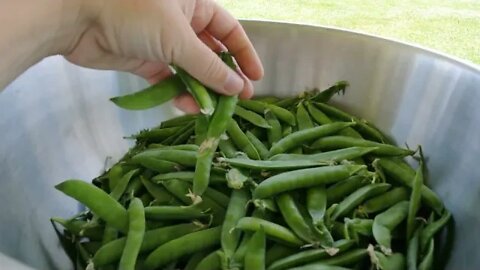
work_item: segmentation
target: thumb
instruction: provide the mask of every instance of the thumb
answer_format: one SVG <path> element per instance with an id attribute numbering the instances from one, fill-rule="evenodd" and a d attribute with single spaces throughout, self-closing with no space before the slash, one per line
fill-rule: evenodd
<path id="1" fill-rule="evenodd" d="M 241 93 L 246 86 L 245 82 L 240 75 L 225 64 L 216 53 L 215 53 L 198 38 L 192 31 L 192 35 L 187 35 L 187 40 L 184 40 L 180 47 L 183 50 L 178 54 L 173 54 L 177 56 L 173 61 L 173 63 L 181 67 L 194 77 L 212 89 L 222 94 L 229 95 L 233 95 Z"/>

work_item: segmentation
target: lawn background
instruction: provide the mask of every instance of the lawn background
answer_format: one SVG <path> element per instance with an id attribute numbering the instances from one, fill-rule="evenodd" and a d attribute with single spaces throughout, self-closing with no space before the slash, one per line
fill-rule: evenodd
<path id="1" fill-rule="evenodd" d="M 225 0 L 216 0 L 238 18 L 265 19 L 340 27 L 378 35 L 418 44 L 480 64 L 480 0 L 381 0 L 375 1 L 343 0 Z"/>

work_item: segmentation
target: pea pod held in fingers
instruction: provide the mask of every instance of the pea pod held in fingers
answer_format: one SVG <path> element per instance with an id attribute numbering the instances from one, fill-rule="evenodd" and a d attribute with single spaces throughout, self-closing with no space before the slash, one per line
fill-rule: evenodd
<path id="1" fill-rule="evenodd" d="M 357 190 L 348 196 L 338 204 L 333 213 L 331 219 L 335 220 L 346 215 L 359 205 L 365 200 L 373 196 L 383 193 L 388 190 L 391 186 L 390 184 L 382 183 L 372 184 L 363 187 Z"/>
<path id="2" fill-rule="evenodd" d="M 252 217 L 243 217 L 237 222 L 236 229 L 248 231 L 258 231 L 262 227 L 265 231 L 266 235 L 274 240 L 288 245 L 300 247 L 304 242 L 297 237 L 293 232 L 286 228 L 282 226 L 263 219 Z"/>
<path id="3" fill-rule="evenodd" d="M 119 203 L 98 187 L 92 185 L 80 180 L 67 180 L 55 186 L 56 189 L 77 200 L 86 206 L 108 224 L 122 232 L 126 232 L 128 227 L 128 223 L 127 210 Z"/>
<path id="4" fill-rule="evenodd" d="M 114 103 L 118 106 L 125 109 L 132 110 L 142 110 L 151 108 L 162 104 L 170 100 L 181 93 L 182 93 L 185 88 L 180 78 L 174 75 L 144 89 L 129 95 L 115 97 L 110 99 Z"/>
<path id="5" fill-rule="evenodd" d="M 399 164 L 399 161 L 395 159 L 391 158 L 382 158 L 374 161 L 373 163 L 379 165 L 384 173 L 388 176 L 392 177 L 392 179 L 408 187 L 413 188 L 413 181 L 415 177 L 415 171 L 402 161 Z M 421 191 L 422 196 L 422 200 L 438 214 L 442 214 L 444 207 L 443 203 L 437 194 L 427 186 L 423 185 Z"/>
<path id="6" fill-rule="evenodd" d="M 169 241 L 190 233 L 200 230 L 202 227 L 192 223 L 186 223 L 182 224 L 174 225 L 146 231 L 144 237 L 140 250 L 142 252 L 148 252 Z M 92 260 L 95 266 L 99 267 L 113 263 L 119 260 L 120 258 L 126 242 L 126 237 L 122 237 L 107 244 L 102 246 L 95 254 Z"/>
<path id="7" fill-rule="evenodd" d="M 386 255 L 390 255 L 392 251 L 391 248 L 391 241 L 392 237 L 391 232 L 395 228 L 407 217 L 408 213 L 409 201 L 402 201 L 389 208 L 388 210 L 376 216 L 374 219 L 373 228 L 372 226 L 373 235 L 376 241 L 380 246 L 382 250 Z"/>
<path id="8" fill-rule="evenodd" d="M 180 78 L 187 87 L 187 89 L 193 97 L 199 106 L 202 113 L 208 115 L 212 115 L 215 109 L 214 103 L 206 87 L 202 85 L 199 81 L 194 78 L 181 68 L 177 67 L 173 67 L 176 71 L 176 75 Z"/>
<path id="9" fill-rule="evenodd" d="M 350 137 L 346 136 L 331 136 L 327 137 L 324 137 L 317 140 L 310 146 L 314 149 L 329 150 L 356 146 L 359 147 L 377 147 L 372 153 L 379 155 L 388 156 L 404 156 L 413 155 L 414 151 L 397 147 L 392 145 L 380 143 L 363 139 Z"/>
<path id="10" fill-rule="evenodd" d="M 259 184 L 255 189 L 253 195 L 254 199 L 260 199 L 270 197 L 280 193 L 292 190 L 310 187 L 318 185 L 335 183 L 359 172 L 359 171 L 366 170 L 366 166 L 360 165 L 338 165 L 336 166 L 321 167 L 315 168 L 303 169 L 294 171 L 284 172 L 268 178 Z"/>
<path id="11" fill-rule="evenodd" d="M 266 244 L 265 233 L 263 227 L 261 227 L 260 230 L 256 231 L 251 238 L 248 243 L 248 247 L 245 255 L 244 270 L 265 270 L 265 262 Z"/>
<path id="12" fill-rule="evenodd" d="M 118 270 L 134 270 L 137 258 L 141 248 L 144 236 L 145 228 L 145 214 L 143 204 L 139 198 L 133 198 L 131 202 L 127 211 L 128 215 L 129 222 L 127 236 L 124 249 L 120 260 Z"/>
<path id="13" fill-rule="evenodd" d="M 233 191 L 232 190 L 231 198 L 226 212 L 225 219 L 222 226 L 221 239 L 221 246 L 226 260 L 229 262 L 234 253 L 238 246 L 240 239 L 240 231 L 234 229 L 238 221 L 246 215 L 248 200 L 249 202 L 249 193 L 244 189 L 238 189 Z"/>
<path id="14" fill-rule="evenodd" d="M 144 268 L 147 270 L 153 270 L 161 267 L 186 255 L 192 254 L 196 252 L 210 248 L 218 244 L 220 240 L 221 226 L 191 233 L 168 242 L 160 246 L 148 255 L 144 263 Z"/>
<path id="15" fill-rule="evenodd" d="M 254 100 L 240 100 L 239 105 L 245 108 L 256 112 L 260 114 L 263 114 L 266 110 L 270 110 L 278 119 L 287 123 L 292 126 L 296 125 L 296 120 L 294 115 L 289 111 L 281 107 L 275 105 L 262 102 Z"/>
<path id="16" fill-rule="evenodd" d="M 354 125 L 354 123 L 348 122 L 338 122 L 334 123 L 295 132 L 283 138 L 272 146 L 270 150 L 270 155 L 273 156 L 277 154 L 283 153 L 291 149 L 302 145 L 320 137 L 326 136 L 334 134 L 343 129 Z"/>

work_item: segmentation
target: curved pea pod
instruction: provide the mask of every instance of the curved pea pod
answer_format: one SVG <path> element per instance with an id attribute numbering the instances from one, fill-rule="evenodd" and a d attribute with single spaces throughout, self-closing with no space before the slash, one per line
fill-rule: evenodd
<path id="1" fill-rule="evenodd" d="M 215 101 L 210 94 L 206 87 L 201 84 L 198 80 L 194 78 L 184 70 L 180 67 L 174 66 L 175 72 L 176 70 L 176 75 L 180 78 L 187 87 L 186 88 L 195 100 L 199 107 L 202 114 L 209 115 L 213 115 L 215 108 Z"/>
<path id="2" fill-rule="evenodd" d="M 327 188 L 327 200 L 329 204 L 337 203 L 344 199 L 347 196 L 352 193 L 356 190 L 370 183 L 370 182 L 366 177 L 359 175 L 354 175 L 332 185 Z"/>
<path id="3" fill-rule="evenodd" d="M 343 129 L 354 125 L 354 123 L 348 122 L 336 122 L 338 123 L 333 123 L 294 132 L 286 136 L 272 146 L 270 150 L 270 156 L 283 153 L 294 148 L 302 145 L 318 138 L 334 134 Z"/>
<path id="4" fill-rule="evenodd" d="M 244 158 L 219 158 L 219 161 L 224 162 L 228 164 L 233 167 L 237 167 L 260 171 L 267 170 L 292 170 L 300 168 L 305 168 L 323 166 L 330 165 L 326 162 L 319 162 L 311 160 L 293 160 L 289 161 L 285 160 L 280 160 L 276 161 L 272 160 L 255 160 Z"/>
<path id="5" fill-rule="evenodd" d="M 282 226 L 269 221 L 258 218 L 252 217 L 242 217 L 238 222 L 235 228 L 238 229 L 248 231 L 258 231 L 262 227 L 265 231 L 266 235 L 273 240 L 292 246 L 301 246 L 305 243 L 297 237 L 293 232 L 286 228 Z"/>
<path id="6" fill-rule="evenodd" d="M 363 187 L 354 192 L 341 201 L 335 209 L 332 215 L 332 220 L 336 220 L 337 218 L 342 217 L 346 215 L 359 205 L 365 200 L 369 198 L 387 191 L 392 185 L 384 183 L 380 183 L 378 184 L 371 184 Z"/>
<path id="7" fill-rule="evenodd" d="M 145 208 L 145 214 L 146 218 L 150 219 L 159 220 L 189 220 L 208 216 L 208 211 L 202 209 L 196 205 L 191 205 L 187 206 L 150 206 Z"/>
<path id="8" fill-rule="evenodd" d="M 127 210 L 119 203 L 102 190 L 95 186 L 80 180 L 67 180 L 55 186 L 56 189 L 77 200 L 86 206 L 108 224 L 122 232 L 126 232 L 128 227 L 128 223 Z"/>
<path id="9" fill-rule="evenodd" d="M 141 253 L 148 252 L 165 243 L 190 233 L 203 229 L 204 228 L 197 224 L 189 223 L 184 223 L 146 231 L 144 237 L 140 250 Z M 126 237 L 123 237 L 112 241 L 104 245 L 97 251 L 92 259 L 94 266 L 99 267 L 113 263 L 119 260 L 125 245 Z"/>
<path id="10" fill-rule="evenodd" d="M 374 161 L 374 163 L 378 165 L 386 175 L 391 177 L 394 180 L 408 187 L 413 188 L 413 181 L 415 177 L 415 171 L 409 166 L 402 161 L 396 159 L 388 158 L 382 158 Z M 438 214 L 442 214 L 444 207 L 443 203 L 437 194 L 427 186 L 423 185 L 421 189 L 422 200 Z"/>
<path id="11" fill-rule="evenodd" d="M 228 126 L 227 127 L 227 132 L 230 138 L 234 144 L 250 158 L 253 159 L 260 160 L 261 158 L 258 152 L 252 143 L 234 120 L 231 120 Z"/>
<path id="12" fill-rule="evenodd" d="M 437 220 L 431 223 L 426 225 L 420 234 L 420 249 L 421 251 L 425 251 L 427 246 L 429 242 L 434 236 L 437 233 L 444 227 L 451 218 L 452 216 L 450 212 L 446 211 L 445 211 L 441 217 Z"/>
<path id="13" fill-rule="evenodd" d="M 260 230 L 256 231 L 251 238 L 248 243 L 247 251 L 245 255 L 244 270 L 265 270 L 265 264 L 266 242 L 265 233 L 263 227 L 261 227 Z"/>
<path id="14" fill-rule="evenodd" d="M 247 137 L 250 141 L 259 154 L 262 160 L 267 159 L 269 156 L 269 151 L 263 142 L 255 136 L 252 132 L 248 131 L 247 130 L 246 135 Z"/>
<path id="15" fill-rule="evenodd" d="M 392 252 L 391 248 L 392 230 L 395 228 L 407 217 L 408 213 L 409 201 L 402 201 L 389 208 L 388 210 L 380 214 L 375 217 L 372 229 L 374 237 L 376 241 L 380 246 L 383 252 L 389 256 Z"/>
<path id="16" fill-rule="evenodd" d="M 246 206 L 249 200 L 249 193 L 244 189 L 233 190 L 231 197 L 225 216 L 225 219 L 222 226 L 221 239 L 221 245 L 224 256 L 228 264 L 232 257 L 239 244 L 241 231 L 234 230 L 236 225 L 238 221 L 246 215 L 247 208 Z"/>
<path id="17" fill-rule="evenodd" d="M 408 200 L 409 196 L 408 190 L 404 187 L 396 187 L 384 193 L 370 199 L 366 201 L 359 207 L 361 212 L 369 214 L 379 212 L 388 208 L 401 201 Z"/>
<path id="18" fill-rule="evenodd" d="M 254 100 L 241 100 L 237 103 L 244 108 L 251 110 L 260 114 L 263 114 L 266 110 L 270 110 L 278 119 L 287 123 L 292 126 L 296 125 L 296 120 L 294 115 L 289 111 L 283 108 L 273 104 L 270 104 Z"/>
<path id="19" fill-rule="evenodd" d="M 285 221 L 290 228 L 299 238 L 308 243 L 313 244 L 317 241 L 314 238 L 313 232 L 300 212 L 293 198 L 290 194 L 286 193 L 282 193 L 276 197 L 276 201 L 282 215 Z"/>
<path id="20" fill-rule="evenodd" d="M 350 84 L 346 81 L 339 81 L 335 83 L 335 84 L 328 88 L 319 92 L 312 97 L 311 100 L 313 100 L 317 102 L 328 102 L 333 96 L 337 94 L 340 95 L 344 95 L 346 89 L 349 85 Z"/>
<path id="21" fill-rule="evenodd" d="M 270 129 L 271 127 L 269 124 L 266 119 L 265 119 L 260 115 L 250 110 L 248 110 L 238 105 L 235 108 L 234 115 L 235 115 L 247 121 L 256 126 L 267 129 Z"/>
<path id="22" fill-rule="evenodd" d="M 331 257 L 330 256 L 325 249 L 309 249 L 294 253 L 289 256 L 282 258 L 272 263 L 268 268 L 268 270 L 279 270 L 290 269 L 293 267 L 320 260 Z M 339 240 L 334 243 L 334 247 L 339 249 L 339 254 L 351 248 L 354 244 L 354 241 L 350 240 Z"/>
<path id="23" fill-rule="evenodd" d="M 434 253 L 434 239 L 431 239 L 429 244 L 427 252 L 423 259 L 418 266 L 418 270 L 429 270 L 433 269 Z"/>
<path id="24" fill-rule="evenodd" d="M 221 268 L 220 257 L 218 253 L 219 251 L 217 250 L 212 252 L 200 261 L 196 267 L 195 270 L 220 270 Z"/>
<path id="25" fill-rule="evenodd" d="M 373 254 L 371 254 L 371 258 L 372 264 L 376 265 L 378 269 L 385 270 L 404 270 L 406 267 L 406 263 L 404 255 L 400 253 L 394 253 L 388 256 L 380 252 L 376 251 L 375 250 Z"/>
<path id="26" fill-rule="evenodd" d="M 168 161 L 176 163 L 185 166 L 191 167 L 195 166 L 196 162 L 196 157 L 197 153 L 196 151 L 178 150 L 157 148 L 155 149 L 149 149 L 142 152 L 132 157 L 132 162 L 137 162 L 141 164 L 144 159 L 149 158 Z"/>
<path id="27" fill-rule="evenodd" d="M 136 139 L 137 141 L 151 143 L 159 143 L 164 140 L 173 135 L 179 130 L 179 127 L 172 127 L 168 128 L 156 128 L 144 130 L 140 131 L 139 133 L 134 135 L 128 138 Z"/>
<path id="28" fill-rule="evenodd" d="M 200 261 L 204 259 L 209 253 L 209 251 L 203 250 L 205 251 L 201 251 L 194 254 L 189 258 L 186 264 L 183 269 L 184 270 L 193 270 L 196 268 Z"/>
<path id="29" fill-rule="evenodd" d="M 148 255 L 144 263 L 144 268 L 147 270 L 153 270 L 161 267 L 184 256 L 192 254 L 218 245 L 220 241 L 221 227 L 215 227 L 204 230 L 191 233 L 172 240 L 160 246 Z"/>
<path id="30" fill-rule="evenodd" d="M 377 149 L 371 152 L 374 154 L 384 156 L 406 156 L 414 154 L 414 151 L 397 147 L 389 144 L 385 144 L 367 140 L 363 139 L 350 137 L 346 136 L 330 136 L 328 137 L 324 137 L 317 140 L 310 146 L 314 149 L 327 150 L 358 146 L 356 147 L 376 147 Z"/>
<path id="31" fill-rule="evenodd" d="M 121 96 L 111 98 L 110 100 L 118 106 L 125 109 L 132 110 L 142 110 L 151 108 L 162 104 L 170 100 L 179 94 L 182 93 L 185 87 L 180 78 L 174 75 L 144 89 L 139 91 L 132 94 Z"/>
<path id="32" fill-rule="evenodd" d="M 291 270 L 300 270 L 315 269 L 319 269 L 316 267 L 323 267 L 324 265 L 333 266 L 350 266 L 355 264 L 367 257 L 368 257 L 368 251 L 365 249 L 354 249 L 349 251 L 348 251 L 326 259 L 319 260 L 314 263 L 308 264 L 304 266 L 299 267 L 291 268 Z M 329 268 L 324 268 L 327 269 Z"/>
<path id="33" fill-rule="evenodd" d="M 337 182 L 366 169 L 366 167 L 362 165 L 339 165 L 337 166 L 319 167 L 286 172 L 272 176 L 260 183 L 255 189 L 253 195 L 254 199 L 260 199 L 270 197 L 280 193 L 292 190 L 305 188 L 323 184 L 324 185 Z"/>

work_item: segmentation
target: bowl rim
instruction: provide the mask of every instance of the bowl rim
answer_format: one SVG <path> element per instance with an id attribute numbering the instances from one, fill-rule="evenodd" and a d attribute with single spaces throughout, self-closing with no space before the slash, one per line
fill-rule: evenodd
<path id="1" fill-rule="evenodd" d="M 346 34 L 377 39 L 386 43 L 407 47 L 430 54 L 442 59 L 462 66 L 480 75 L 480 65 L 468 60 L 431 48 L 412 42 L 400 40 L 395 38 L 385 37 L 369 33 L 363 31 L 355 30 L 339 27 L 310 23 L 303 23 L 284 21 L 278 20 L 260 19 L 240 18 L 239 20 L 242 25 L 247 24 L 256 24 L 254 23 L 277 25 L 284 25 L 304 28 L 308 28 L 330 32 L 336 32 L 342 34 Z"/>

